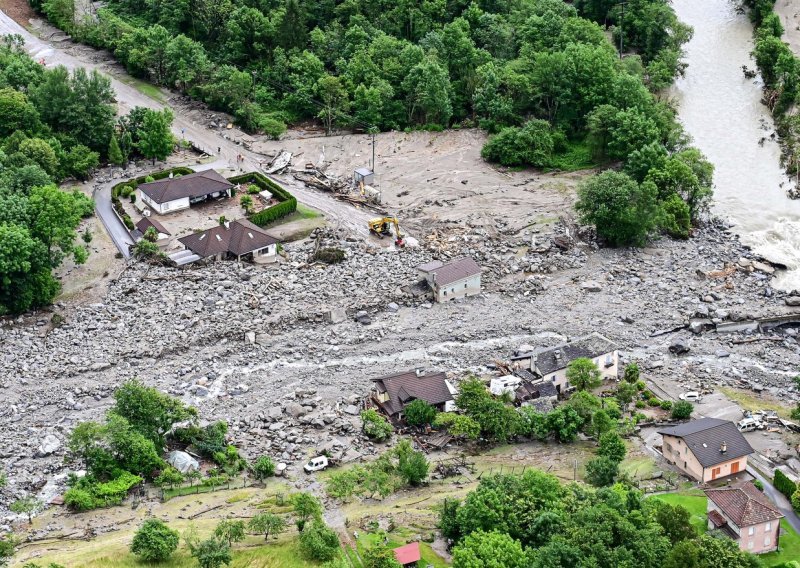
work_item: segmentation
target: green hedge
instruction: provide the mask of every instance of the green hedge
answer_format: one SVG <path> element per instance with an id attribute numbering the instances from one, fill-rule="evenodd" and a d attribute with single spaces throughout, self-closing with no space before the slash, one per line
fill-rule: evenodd
<path id="1" fill-rule="evenodd" d="M 234 184 L 251 183 L 263 190 L 269 191 L 280 202 L 249 217 L 250 221 L 259 226 L 264 226 L 272 222 L 296 211 L 297 205 L 297 200 L 293 195 L 267 177 L 260 173 L 256 172 L 252 172 L 228 178 L 228 181 Z"/>
<path id="2" fill-rule="evenodd" d="M 780 470 L 776 470 L 773 481 L 775 488 L 789 499 L 791 499 L 793 495 L 797 490 L 797 484 L 790 479 Z"/>
<path id="3" fill-rule="evenodd" d="M 142 478 L 126 471 L 122 470 L 115 479 L 104 483 L 95 483 L 85 478 L 81 480 L 67 491 L 64 496 L 65 505 L 75 511 L 84 511 L 104 507 L 120 505 L 131 489 L 142 482 Z"/>

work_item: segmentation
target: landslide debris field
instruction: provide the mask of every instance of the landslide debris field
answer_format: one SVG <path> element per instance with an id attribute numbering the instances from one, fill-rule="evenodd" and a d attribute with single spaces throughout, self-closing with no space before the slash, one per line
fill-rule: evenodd
<path id="1" fill-rule="evenodd" d="M 778 335 L 779 341 L 739 341 L 763 338 L 757 334 L 718 334 L 711 329 L 696 336 L 684 328 L 695 315 L 707 324 L 787 312 L 796 298 L 771 289 L 768 275 L 752 267 L 747 252 L 722 228 L 710 224 L 686 242 L 663 240 L 642 251 L 600 249 L 563 223 L 512 230 L 504 226 L 499 206 L 494 227 L 478 226 L 451 233 L 438 225 L 416 235 L 422 245 L 399 250 L 383 247 L 376 239 L 330 229 L 315 232 L 311 238 L 286 245 L 286 258 L 276 266 L 262 267 L 228 262 L 178 269 L 131 263 L 110 283 L 103 301 L 81 305 L 57 304 L 52 311 L 4 321 L 0 331 L 4 374 L 0 377 L 2 456 L 11 480 L 1 506 L 17 491 L 45 489 L 45 494 L 56 494 L 61 488 L 53 476 L 64 471 L 65 437 L 78 422 L 98 418 L 111 404 L 110 393 L 124 380 L 133 376 L 196 405 L 204 418 L 229 420 L 235 442 L 248 457 L 267 452 L 288 463 L 290 475 L 298 473 L 304 460 L 323 449 L 348 459 L 377 452 L 360 434 L 354 403 L 369 392 L 372 377 L 416 367 L 448 371 L 457 376 L 485 372 L 494 359 L 507 359 L 521 345 L 543 346 L 597 330 L 619 343 L 624 358 L 640 360 L 646 376 L 671 393 L 697 385 L 765 388 L 788 403 L 797 396 L 791 381 L 800 362 L 800 352 L 792 329 Z M 484 268 L 484 293 L 478 297 L 443 305 L 431 305 L 408 289 L 417 279 L 415 266 L 432 259 L 471 254 Z M 346 250 L 345 262 L 333 266 L 308 263 L 316 241 Z M 676 342 L 685 344 L 689 352 L 676 357 L 667 349 Z M 295 482 L 301 488 L 312 481 L 304 476 Z M 353 319 L 364 310 L 368 318 Z"/>

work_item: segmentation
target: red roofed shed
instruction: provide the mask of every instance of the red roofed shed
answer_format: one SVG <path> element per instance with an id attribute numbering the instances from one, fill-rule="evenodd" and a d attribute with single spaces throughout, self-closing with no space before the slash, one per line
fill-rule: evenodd
<path id="1" fill-rule="evenodd" d="M 421 558 L 420 546 L 418 542 L 413 542 L 406 545 L 396 548 L 393 552 L 398 563 L 405 567 L 416 566 L 416 564 Z"/>

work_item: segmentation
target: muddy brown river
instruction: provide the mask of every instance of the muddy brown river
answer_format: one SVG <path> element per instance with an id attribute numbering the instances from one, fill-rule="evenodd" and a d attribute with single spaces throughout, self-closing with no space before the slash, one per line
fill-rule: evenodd
<path id="1" fill-rule="evenodd" d="M 760 102 L 761 84 L 760 79 L 745 79 L 741 68 L 743 64 L 754 70 L 755 65 L 750 56 L 753 29 L 746 15 L 738 14 L 733 0 L 673 0 L 672 4 L 680 19 L 694 28 L 694 37 L 685 47 L 688 68 L 685 77 L 678 80 L 670 93 L 678 104 L 680 119 L 698 147 L 702 150 L 715 166 L 715 181 L 714 212 L 732 221 L 743 242 L 768 259 L 785 264 L 790 269 L 777 275 L 775 285 L 785 289 L 800 288 L 800 201 L 790 200 L 785 194 L 791 183 L 780 166 L 780 151 L 777 143 L 769 137 L 774 131 L 771 115 Z"/>

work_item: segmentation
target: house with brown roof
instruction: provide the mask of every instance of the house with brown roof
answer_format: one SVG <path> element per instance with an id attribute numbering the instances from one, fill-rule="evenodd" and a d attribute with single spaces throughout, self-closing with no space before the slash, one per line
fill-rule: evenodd
<path id="1" fill-rule="evenodd" d="M 451 411 L 455 410 L 454 398 L 457 391 L 444 372 L 428 373 L 421 369 L 414 370 L 373 379 L 375 390 L 373 394 L 373 399 L 382 410 L 390 417 L 394 419 L 402 419 L 404 407 L 414 400 L 420 399 L 430 404 L 441 411 Z"/>
<path id="2" fill-rule="evenodd" d="M 178 239 L 188 251 L 200 258 L 215 258 L 219 260 L 231 258 L 251 260 L 258 264 L 276 261 L 277 255 L 277 248 L 278 240 L 263 229 L 245 219 L 230 221 L 207 230 L 191 234 Z"/>
<path id="3" fill-rule="evenodd" d="M 138 190 L 140 200 L 159 214 L 164 214 L 188 208 L 192 205 L 211 199 L 231 196 L 234 185 L 213 169 L 180 176 L 170 177 L 139 185 Z"/>
<path id="4" fill-rule="evenodd" d="M 704 490 L 707 500 L 708 530 L 717 529 L 738 542 L 741 549 L 756 554 L 775 551 L 779 547 L 780 521 L 784 516 L 770 500 L 749 481 L 745 481 L 732 486 Z"/>
<path id="5" fill-rule="evenodd" d="M 135 224 L 135 229 L 131 231 L 131 235 L 137 242 L 142 239 L 149 228 L 155 229 L 157 236 L 156 242 L 160 248 L 167 247 L 171 240 L 171 234 L 164 225 L 159 222 L 158 220 L 151 217 L 144 217 Z"/>
<path id="6" fill-rule="evenodd" d="M 481 294 L 481 267 L 471 258 L 465 257 L 445 263 L 437 260 L 420 265 L 417 269 L 433 292 L 434 300 L 439 303 L 474 295 Z"/>
<path id="7" fill-rule="evenodd" d="M 746 470 L 748 456 L 753 453 L 753 449 L 733 422 L 714 418 L 704 418 L 669 428 L 663 429 L 657 432 L 663 436 L 662 453 L 665 459 L 691 478 L 702 483 L 708 482 L 738 473 Z"/>

